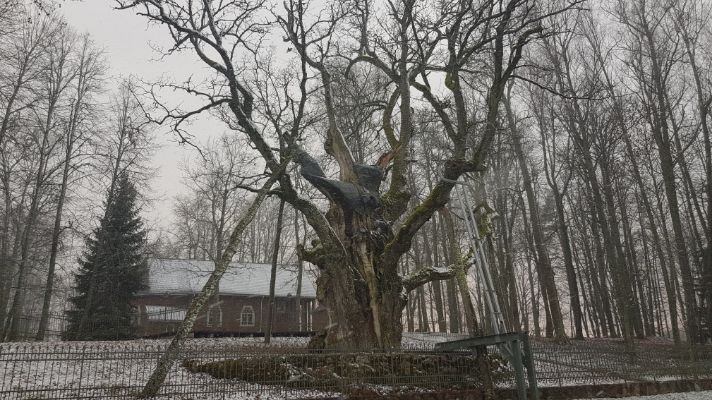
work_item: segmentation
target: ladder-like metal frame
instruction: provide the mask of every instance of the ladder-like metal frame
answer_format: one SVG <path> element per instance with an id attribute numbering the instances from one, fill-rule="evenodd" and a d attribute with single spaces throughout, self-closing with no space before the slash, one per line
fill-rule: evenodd
<path id="1" fill-rule="evenodd" d="M 467 181 L 458 180 L 454 181 L 458 195 L 460 206 L 465 214 L 464 219 L 469 241 L 474 251 L 474 264 L 477 277 L 484 286 L 485 290 L 485 301 L 490 312 L 490 316 L 493 332 L 496 335 L 506 331 L 503 316 L 500 305 L 492 280 L 488 260 L 482 238 L 480 237 L 479 228 L 471 204 L 472 204 L 468 189 L 474 191 L 474 187 Z"/>
<path id="2" fill-rule="evenodd" d="M 524 381 L 524 367 L 526 367 L 532 398 L 538 399 L 538 392 L 531 350 L 526 332 L 516 333 L 506 333 L 503 316 L 498 297 L 491 278 L 490 267 L 478 224 L 474 214 L 470 192 L 474 193 L 475 189 L 465 174 L 463 180 L 447 180 L 455 185 L 455 192 L 459 200 L 460 206 L 464 214 L 464 219 L 469 241 L 474 252 L 474 264 L 477 278 L 485 287 L 485 302 L 489 311 L 493 331 L 494 335 L 441 344 L 443 350 L 449 346 L 459 346 L 496 345 L 505 357 L 507 357 L 514 366 L 518 392 L 518 399 L 526 400 L 526 387 Z M 525 347 L 522 355 L 522 344 Z"/>

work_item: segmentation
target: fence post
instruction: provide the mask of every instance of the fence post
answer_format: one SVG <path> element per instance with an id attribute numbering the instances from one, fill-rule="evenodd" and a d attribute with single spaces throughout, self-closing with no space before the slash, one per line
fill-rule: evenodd
<path id="1" fill-rule="evenodd" d="M 516 386 L 517 384 L 518 400 L 526 400 L 526 386 L 524 382 L 524 376 L 522 354 L 520 340 L 516 339 L 510 342 L 511 346 L 513 360 L 515 372 Z"/>
<path id="2" fill-rule="evenodd" d="M 80 396 L 82 392 L 82 388 L 83 386 L 82 384 L 84 372 L 85 357 L 86 349 L 86 345 L 83 345 L 82 348 L 81 356 L 79 360 L 80 364 L 80 371 L 78 383 L 77 388 L 77 394 Z"/>
<path id="3" fill-rule="evenodd" d="M 524 353 L 524 363 L 526 368 L 527 374 L 527 379 L 529 384 L 529 388 L 531 395 L 532 400 L 539 400 L 538 386 L 536 378 L 536 374 L 534 366 L 534 355 L 531 346 L 529 336 L 527 331 L 520 333 L 522 341 Z"/>
<path id="4" fill-rule="evenodd" d="M 554 358 L 554 362 L 555 370 L 559 385 L 559 387 L 563 387 L 563 383 L 561 371 L 560 370 L 559 359 L 557 351 L 553 351 L 552 354 Z"/>

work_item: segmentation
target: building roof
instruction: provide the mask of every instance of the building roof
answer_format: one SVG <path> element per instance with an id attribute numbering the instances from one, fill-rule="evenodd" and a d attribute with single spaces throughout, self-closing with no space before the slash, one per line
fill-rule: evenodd
<path id="1" fill-rule="evenodd" d="M 149 268 L 148 279 L 148 288 L 139 294 L 194 294 L 200 291 L 214 268 L 214 263 L 210 261 L 170 259 L 150 259 L 148 263 Z M 229 295 L 268 296 L 271 270 L 271 264 L 265 264 L 233 262 L 223 276 L 219 286 L 219 294 Z M 297 266 L 278 265 L 276 277 L 275 296 L 280 297 L 295 296 L 297 285 Z M 313 280 L 315 274 L 305 268 L 303 275 L 301 297 L 316 298 L 316 293 Z"/>

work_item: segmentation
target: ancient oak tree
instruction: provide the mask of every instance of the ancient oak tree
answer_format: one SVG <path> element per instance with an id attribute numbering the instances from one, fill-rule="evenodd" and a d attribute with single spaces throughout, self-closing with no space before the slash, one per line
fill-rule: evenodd
<path id="1" fill-rule="evenodd" d="M 304 215 L 316 238 L 309 248 L 300 248 L 302 258 L 318 266 L 317 297 L 328 312 L 330 325 L 311 342 L 315 347 L 392 347 L 401 345 L 402 314 L 408 292 L 428 282 L 453 277 L 452 267 L 428 267 L 403 277 L 399 272 L 399 261 L 410 249 L 413 237 L 435 213 L 447 203 L 455 183 L 463 174 L 483 170 L 499 126 L 500 102 L 508 80 L 512 79 L 529 43 L 545 35 L 547 18 L 576 6 L 576 1 L 554 4 L 532 0 L 431 1 L 393 0 L 384 3 L 358 0 L 327 2 L 321 10 L 312 10 L 308 1 L 287 0 L 278 11 L 262 0 L 117 0 L 118 8 L 129 9 L 167 28 L 174 43 L 167 52 L 191 52 L 212 71 L 214 80 L 202 86 L 189 81 L 173 86 L 205 101 L 192 111 L 163 106 L 164 122 L 171 123 L 177 133 L 186 133 L 181 126 L 194 115 L 210 111 L 245 136 L 262 160 L 267 174 L 277 172 L 282 162 L 291 158 L 299 172 L 281 176 L 273 193 Z M 367 165 L 356 162 L 336 115 L 333 92 L 335 77 L 363 64 L 373 66 L 386 76 L 390 96 L 382 101 L 382 131 L 389 147 Z M 411 208 L 407 171 L 411 158 L 414 102 L 430 108 L 449 141 L 450 153 L 442 163 L 439 178 L 423 201 Z M 261 95 L 262 79 L 275 80 L 275 76 L 254 71 L 272 71 L 265 53 L 286 43 L 292 78 L 271 98 Z M 297 190 L 295 182 L 303 178 L 328 200 L 328 208 Z M 330 169 L 307 145 L 307 138 L 322 140 L 326 156 L 337 164 Z M 304 125 L 320 113 L 325 132 L 309 135 Z"/>

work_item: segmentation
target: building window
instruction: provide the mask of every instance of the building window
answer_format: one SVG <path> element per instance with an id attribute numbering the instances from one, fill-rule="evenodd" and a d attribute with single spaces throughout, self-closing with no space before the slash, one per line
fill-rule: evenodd
<path id="1" fill-rule="evenodd" d="M 207 313 L 206 324 L 209 327 L 222 327 L 222 312 L 221 308 L 219 304 L 215 304 L 210 306 Z"/>
<path id="2" fill-rule="evenodd" d="M 255 324 L 255 314 L 252 306 L 243 306 L 240 317 L 240 325 L 243 326 L 254 326 Z"/>
<path id="3" fill-rule="evenodd" d="M 164 306 L 146 305 L 145 308 L 146 312 L 146 316 L 149 321 L 182 321 L 185 317 L 186 313 L 186 309 Z"/>

